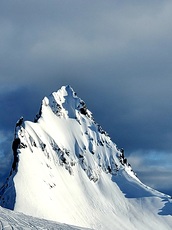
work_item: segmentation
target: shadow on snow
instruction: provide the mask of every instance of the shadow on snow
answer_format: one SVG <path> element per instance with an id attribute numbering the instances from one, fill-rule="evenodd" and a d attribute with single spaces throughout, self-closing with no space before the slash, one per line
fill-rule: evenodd
<path id="1" fill-rule="evenodd" d="M 156 195 L 151 191 L 155 191 L 145 185 L 140 184 L 136 181 L 135 181 L 131 178 L 127 178 L 124 176 L 119 176 L 121 175 L 115 176 L 113 174 L 112 179 L 112 181 L 116 183 L 121 191 L 122 191 L 126 198 L 139 198 L 152 197 L 156 197 Z M 164 194 L 164 196 L 158 198 L 162 199 L 162 201 L 164 205 L 159 211 L 158 214 L 161 215 L 165 216 L 169 215 L 172 216 L 172 199 Z"/>
<path id="2" fill-rule="evenodd" d="M 154 195 L 150 189 L 134 180 L 129 178 L 125 178 L 125 176 L 121 177 L 120 175 L 116 176 L 112 176 L 112 181 L 116 183 L 120 189 L 124 194 L 126 198 L 137 198 L 150 197 L 154 196 Z"/>
<path id="3" fill-rule="evenodd" d="M 157 214 L 162 215 L 172 215 L 172 199 L 164 198 L 166 199 L 164 199 L 161 201 L 165 203 L 162 209 L 159 210 L 161 211 Z"/>

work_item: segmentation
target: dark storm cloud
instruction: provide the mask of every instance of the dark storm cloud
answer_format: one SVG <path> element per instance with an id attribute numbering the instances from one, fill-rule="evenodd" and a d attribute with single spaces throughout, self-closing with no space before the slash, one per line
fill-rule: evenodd
<path id="1" fill-rule="evenodd" d="M 171 31 L 170 24 L 164 28 L 164 24 L 169 18 L 169 14 L 164 5 L 157 6 L 158 4 L 149 9 L 150 5 L 143 5 L 136 4 L 132 7 L 126 3 L 121 5 L 118 1 L 107 3 L 100 2 L 95 1 L 94 3 L 79 1 L 72 2 L 68 1 L 51 1 L 51 5 L 44 1 L 29 1 L 27 2 L 9 1 L 9 3 L 2 1 L 1 12 L 1 39 L 2 49 L 1 57 L 3 73 L 1 77 L 4 81 L 9 80 L 17 82 L 26 81 L 28 82 L 40 80 L 48 75 L 54 80 L 54 75 L 66 75 L 65 67 L 73 74 L 79 74 L 81 79 L 83 72 L 94 75 L 94 77 L 98 77 L 100 73 L 104 73 L 104 79 L 108 77 L 106 70 L 110 70 L 120 75 L 121 65 L 129 68 L 131 76 L 131 65 L 143 63 L 143 58 L 147 58 L 146 51 L 155 56 L 153 49 L 157 50 L 158 43 L 162 41 L 159 37 L 166 37 L 167 31 Z M 134 71 L 139 72 L 136 67 Z M 152 14 L 156 12 L 155 17 Z"/>
<path id="2" fill-rule="evenodd" d="M 168 1 L 105 1 L 67 1 L 39 0 L 35 1 L 1 0 L 0 5 L 0 100 L 1 105 L 0 116 L 0 130 L 3 135 L 8 131 L 12 135 L 14 124 L 19 117 L 23 116 L 27 119 L 32 120 L 39 108 L 42 98 L 66 84 L 70 84 L 81 98 L 85 101 L 95 118 L 110 135 L 113 141 L 120 147 L 125 147 L 127 155 L 137 152 L 137 157 L 141 160 L 147 155 L 152 165 L 158 165 L 156 161 L 151 161 L 151 151 L 157 151 L 157 156 L 166 156 L 172 154 L 172 125 L 171 121 L 172 109 L 171 103 L 172 93 L 171 89 L 172 81 L 171 75 L 172 69 L 172 23 L 172 3 Z M 135 160 L 137 169 L 138 164 Z"/>
<path id="3" fill-rule="evenodd" d="M 3 109 L 0 110 L 0 121 L 1 119 L 0 128 L 9 131 L 15 127 L 15 124 L 20 117 L 23 116 L 27 118 L 25 119 L 29 119 L 33 120 L 34 114 L 36 115 L 37 112 L 41 103 L 41 100 L 38 105 L 38 103 L 39 93 L 38 95 L 34 88 L 32 89 L 24 87 L 20 87 L 20 88 L 13 89 L 13 90 L 9 92 L 10 91 L 4 92 L 2 95 L 0 92 L 0 103 Z M 37 110 L 35 109 L 37 104 Z"/>

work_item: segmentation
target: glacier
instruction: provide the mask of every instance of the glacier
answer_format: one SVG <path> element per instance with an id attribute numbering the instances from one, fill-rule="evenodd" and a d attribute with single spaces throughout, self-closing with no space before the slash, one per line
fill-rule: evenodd
<path id="1" fill-rule="evenodd" d="M 126 159 L 124 150 L 118 148 L 101 126 L 95 122 L 92 114 L 88 109 L 84 101 L 80 99 L 70 86 L 63 86 L 58 91 L 43 99 L 40 109 L 33 122 L 24 120 L 22 116 L 16 124 L 13 145 L 13 149 L 14 159 L 10 174 L 0 191 L 0 204 L 3 210 L 10 209 L 15 213 L 17 212 L 34 217 L 82 227 L 85 228 L 110 230 L 114 229 L 125 230 L 165 229 L 167 230 L 172 228 L 172 200 L 170 196 L 159 192 L 145 185 L 138 179 L 131 166 Z"/>

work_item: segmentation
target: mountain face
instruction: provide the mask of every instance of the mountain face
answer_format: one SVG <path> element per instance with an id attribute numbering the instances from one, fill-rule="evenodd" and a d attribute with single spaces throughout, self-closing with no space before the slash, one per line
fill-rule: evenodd
<path id="1" fill-rule="evenodd" d="M 129 230 L 154 229 L 171 229 L 172 225 L 172 206 L 170 197 L 152 189 L 143 184 L 136 176 L 126 158 L 123 149 L 119 149 L 111 140 L 107 133 L 94 120 L 92 114 L 87 108 L 85 102 L 79 98 L 70 86 L 63 86 L 61 89 L 44 98 L 39 112 L 35 117 L 34 122 L 26 121 L 21 117 L 16 124 L 14 141 L 12 147 L 13 149 L 14 159 L 10 174 L 0 192 L 0 205 L 6 208 L 36 217 L 52 220 L 60 222 L 89 228 L 110 230 L 115 229 Z"/>

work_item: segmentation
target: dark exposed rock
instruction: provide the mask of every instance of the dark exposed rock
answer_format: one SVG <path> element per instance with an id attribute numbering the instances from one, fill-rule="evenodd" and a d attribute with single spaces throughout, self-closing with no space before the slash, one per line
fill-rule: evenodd
<path id="1" fill-rule="evenodd" d="M 16 127 L 20 126 L 19 127 L 23 124 L 23 117 L 22 117 L 17 121 L 16 126 Z"/>
<path id="2" fill-rule="evenodd" d="M 21 143 L 19 138 L 15 138 L 12 145 L 13 154 L 14 158 L 12 166 L 13 171 L 14 170 L 16 170 L 18 161 L 19 161 L 18 156 L 18 151 L 17 151 L 20 146 Z"/>
<path id="3" fill-rule="evenodd" d="M 42 108 L 40 106 L 40 109 L 38 113 L 34 119 L 35 124 L 41 116 L 42 114 Z"/>

